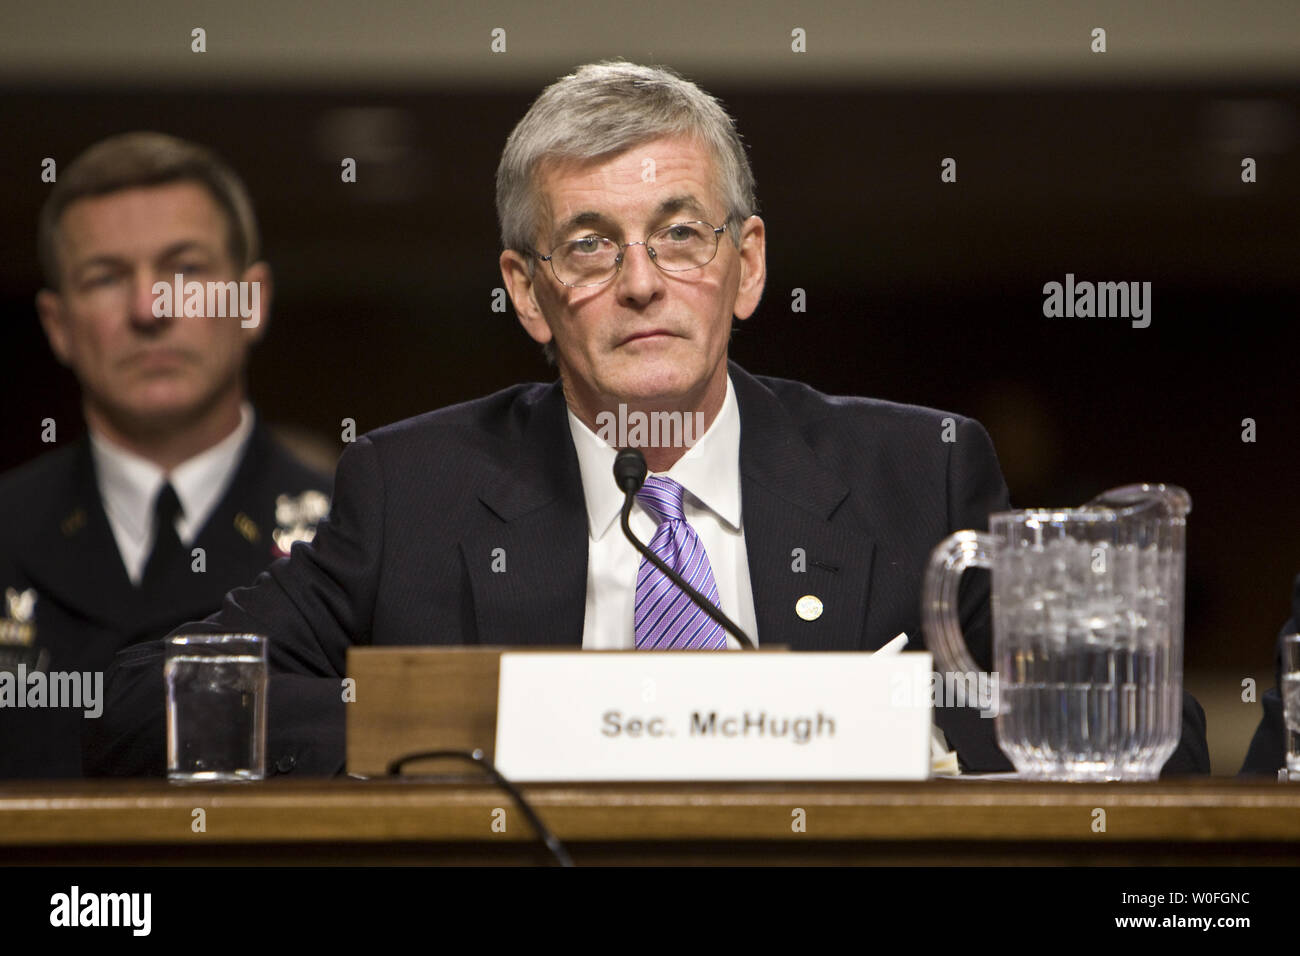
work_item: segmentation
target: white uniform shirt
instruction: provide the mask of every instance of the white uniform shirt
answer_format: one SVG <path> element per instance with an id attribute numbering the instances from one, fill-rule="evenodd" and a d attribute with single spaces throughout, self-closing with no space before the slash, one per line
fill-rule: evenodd
<path id="1" fill-rule="evenodd" d="M 241 405 L 241 422 L 229 436 L 174 468 L 169 475 L 153 463 L 118 446 L 92 430 L 90 440 L 100 496 L 124 565 L 133 584 L 139 585 L 156 536 L 154 525 L 154 501 L 163 484 L 169 480 L 183 508 L 176 522 L 176 531 L 183 545 L 191 545 L 231 483 L 254 423 L 251 406 L 246 402 Z"/>

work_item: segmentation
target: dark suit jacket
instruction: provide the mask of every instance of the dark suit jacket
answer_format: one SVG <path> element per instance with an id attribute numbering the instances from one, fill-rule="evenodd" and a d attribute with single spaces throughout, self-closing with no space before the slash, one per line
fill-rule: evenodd
<path id="1" fill-rule="evenodd" d="M 329 493 L 330 479 L 302 465 L 257 422 L 230 486 L 191 546 L 205 549 L 206 572 L 192 573 L 188 564 L 149 590 L 131 584 L 101 502 L 88 438 L 39 458 L 0 477 L 0 589 L 36 592 L 33 641 L 0 646 L 0 666 L 15 669 L 20 661 L 31 671 L 39 661 L 48 671 L 105 672 L 120 648 L 159 638 L 186 621 L 213 613 L 227 591 L 253 578 L 274 559 L 275 497 L 314 489 Z M 81 776 L 82 770 L 82 708 L 0 709 L 0 778 Z"/>
<path id="2" fill-rule="evenodd" d="M 1275 686 L 1261 696 L 1260 701 L 1263 713 L 1240 772 L 1244 774 L 1272 774 L 1285 765 L 1286 744 L 1283 705 L 1280 694 L 1282 659 L 1281 638 L 1287 634 L 1296 633 L 1300 619 L 1300 575 L 1296 576 L 1293 589 L 1292 616 L 1283 626 L 1279 633 L 1275 653 Z"/>
<path id="3" fill-rule="evenodd" d="M 250 587 L 232 592 L 208 630 L 263 632 L 271 637 L 268 764 L 281 771 L 336 772 L 342 768 L 344 712 L 339 681 L 349 644 L 581 645 L 587 580 L 588 532 L 581 478 L 559 384 L 524 385 L 379 429 L 356 441 L 340 459 L 333 510 L 311 546 L 300 545 Z M 920 642 L 919 599 L 923 571 L 933 545 L 953 530 L 986 527 L 988 513 L 1008 508 L 1008 495 L 990 440 L 978 422 L 953 415 L 957 441 L 942 441 L 944 412 L 868 399 L 829 397 L 797 382 L 752 376 L 730 364 L 742 425 L 740 452 L 744 532 L 760 641 L 802 651 L 877 649 L 902 630 Z M 109 773 L 162 772 L 161 648 L 154 644 L 123 655 L 110 676 L 109 704 L 98 768 Z M 994 741 L 993 723 L 971 708 L 943 708 L 935 716 L 967 766 L 978 769 L 1011 769 Z M 987 575 L 964 588 L 961 608 L 973 654 L 985 669 L 991 664 Z M 1202 717 L 1179 752 L 1179 769 L 1208 770 Z M 816 621 L 802 621 L 794 611 L 799 596 L 819 595 L 826 610 Z M 492 573 L 493 550 L 505 549 L 508 572 Z M 806 551 L 807 571 L 792 571 L 795 548 Z"/>

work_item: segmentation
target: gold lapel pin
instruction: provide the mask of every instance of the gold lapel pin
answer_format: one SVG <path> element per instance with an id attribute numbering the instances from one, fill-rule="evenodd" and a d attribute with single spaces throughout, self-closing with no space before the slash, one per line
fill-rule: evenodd
<path id="1" fill-rule="evenodd" d="M 816 595 L 805 595 L 796 601 L 796 614 L 805 621 L 812 621 L 817 619 L 822 615 L 824 607 L 823 603 Z"/>

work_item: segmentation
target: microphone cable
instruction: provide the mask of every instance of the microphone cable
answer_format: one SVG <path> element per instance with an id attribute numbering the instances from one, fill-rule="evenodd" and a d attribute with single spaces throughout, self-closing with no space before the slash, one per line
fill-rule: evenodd
<path id="1" fill-rule="evenodd" d="M 703 611 L 737 640 L 743 650 L 755 650 L 754 642 L 715 605 L 689 584 L 637 538 L 630 529 L 629 516 L 636 494 L 644 484 L 647 468 L 643 454 L 635 448 L 619 450 L 614 462 L 613 471 L 615 479 L 625 496 L 621 514 L 621 526 L 623 533 L 641 555 L 673 582 Z"/>
<path id="2" fill-rule="evenodd" d="M 469 760 L 479 765 L 492 779 L 497 786 L 508 794 L 523 814 L 557 865 L 561 867 L 573 867 L 574 863 L 561 841 L 552 833 L 517 787 L 498 770 L 481 748 L 472 751 L 460 750 L 438 750 L 418 752 L 405 755 L 390 762 L 387 768 L 388 776 L 402 776 L 401 769 L 408 763 L 423 759 L 456 758 Z"/>

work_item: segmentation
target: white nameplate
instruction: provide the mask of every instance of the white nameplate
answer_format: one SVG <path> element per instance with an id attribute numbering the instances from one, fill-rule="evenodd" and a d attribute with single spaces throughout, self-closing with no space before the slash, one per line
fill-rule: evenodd
<path id="1" fill-rule="evenodd" d="M 928 690 L 932 666 L 929 652 L 877 655 L 868 653 L 588 652 L 571 653 L 508 653 L 501 655 L 495 764 L 507 778 L 523 781 L 746 780 L 921 780 L 930 776 L 932 703 Z"/>

